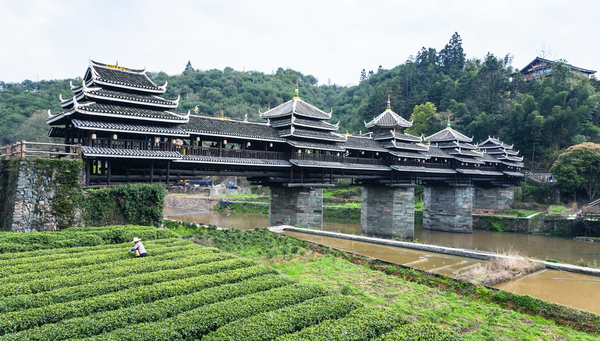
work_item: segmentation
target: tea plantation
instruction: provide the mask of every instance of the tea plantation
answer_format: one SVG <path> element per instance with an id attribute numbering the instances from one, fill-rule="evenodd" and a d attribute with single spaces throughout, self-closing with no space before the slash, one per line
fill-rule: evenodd
<path id="1" fill-rule="evenodd" d="M 432 324 L 408 324 L 407 319 L 395 310 L 366 306 L 355 298 L 340 295 L 321 285 L 300 283 L 270 267 L 179 238 L 172 231 L 138 226 L 107 227 L 67 229 L 60 232 L 22 233 L 0 233 L 0 340 L 289 340 L 460 340 L 452 330 Z M 128 253 L 133 237 L 141 238 L 148 252 L 148 257 L 136 258 Z"/>

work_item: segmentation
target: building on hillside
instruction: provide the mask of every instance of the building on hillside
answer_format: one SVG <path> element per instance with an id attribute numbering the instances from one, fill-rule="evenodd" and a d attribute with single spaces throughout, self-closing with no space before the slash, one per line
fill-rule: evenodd
<path id="1" fill-rule="evenodd" d="M 550 75 L 551 71 L 551 66 L 556 62 L 543 58 L 537 57 L 532 61 L 519 71 L 523 74 L 526 81 L 529 81 L 535 78 L 544 77 Z M 584 69 L 570 65 L 572 71 L 576 73 L 584 76 L 589 78 L 589 77 L 597 72 L 593 70 Z"/>

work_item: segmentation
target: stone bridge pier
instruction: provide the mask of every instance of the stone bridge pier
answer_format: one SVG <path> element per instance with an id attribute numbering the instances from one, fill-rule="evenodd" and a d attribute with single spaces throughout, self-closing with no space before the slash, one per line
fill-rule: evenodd
<path id="1" fill-rule="evenodd" d="M 483 213 L 485 211 L 494 211 L 511 209 L 514 202 L 514 186 L 498 187 L 482 187 L 476 186 L 474 190 L 473 209 Z"/>
<path id="2" fill-rule="evenodd" d="M 386 187 L 364 186 L 362 192 L 361 215 L 361 235 L 372 236 L 386 238 L 400 238 L 404 240 L 413 240 L 414 236 L 414 185 L 408 185 L 404 187 Z"/>
<path id="3" fill-rule="evenodd" d="M 473 186 L 425 186 L 424 191 L 423 224 L 423 228 L 433 230 L 463 233 L 472 233 Z"/>
<path id="4" fill-rule="evenodd" d="M 269 214 L 269 226 L 286 225 L 296 226 L 296 225 L 313 229 L 323 230 L 323 188 L 287 187 L 278 187 L 272 186 L 270 189 Z"/>

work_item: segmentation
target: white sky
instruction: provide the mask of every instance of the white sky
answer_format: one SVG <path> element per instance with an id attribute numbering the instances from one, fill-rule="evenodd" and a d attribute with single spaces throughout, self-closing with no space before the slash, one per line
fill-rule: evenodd
<path id="1" fill-rule="evenodd" d="M 510 0 L 458 1 L 446 0 L 434 1 L 332 0 L 204 1 L 166 0 L 158 1 L 0 0 L 0 80 L 7 82 L 20 82 L 26 79 L 61 79 L 83 76 L 90 57 L 98 62 L 113 63 L 118 60 L 120 65 L 133 68 L 147 67 L 148 71 L 164 71 L 170 75 L 181 73 L 189 59 L 195 69 L 222 69 L 228 66 L 238 70 L 256 70 L 269 73 L 279 67 L 295 69 L 305 74 L 312 74 L 325 84 L 330 77 L 332 83 L 344 85 L 357 83 L 361 69 L 376 70 L 379 64 L 388 69 L 402 63 L 424 46 L 441 50 L 456 30 L 463 39 L 463 46 L 468 58 L 482 57 L 489 51 L 500 57 L 510 53 L 514 56 L 513 66 L 520 69 L 533 59 L 544 44 L 552 50 L 554 59 L 562 58 L 579 67 L 600 70 L 599 46 L 600 21 L 595 20 L 600 9 L 599 1 Z"/>

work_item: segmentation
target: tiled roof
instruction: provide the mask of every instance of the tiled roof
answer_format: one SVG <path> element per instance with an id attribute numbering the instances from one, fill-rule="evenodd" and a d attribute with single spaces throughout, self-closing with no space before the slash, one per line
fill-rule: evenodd
<path id="1" fill-rule="evenodd" d="M 455 154 L 454 158 L 459 162 L 464 163 L 469 163 L 478 164 L 482 162 L 476 158 L 462 157 L 456 156 Z"/>
<path id="2" fill-rule="evenodd" d="M 412 143 L 407 143 L 395 141 L 391 140 L 393 141 L 386 141 L 382 143 L 381 143 L 383 147 L 388 149 L 395 148 L 401 149 L 414 150 L 425 151 L 429 149 L 428 145 Z"/>
<path id="3" fill-rule="evenodd" d="M 412 123 L 407 121 L 399 115 L 394 112 L 390 110 L 386 110 L 371 121 L 364 124 L 368 128 L 376 127 L 385 128 L 392 128 L 397 126 L 404 127 L 411 127 Z"/>
<path id="4" fill-rule="evenodd" d="M 190 115 L 189 122 L 185 124 L 181 124 L 179 127 L 188 132 L 206 134 L 229 137 L 236 137 L 247 138 L 266 141 L 272 141 L 285 142 L 285 139 L 280 138 L 275 129 L 262 123 L 249 122 L 225 119 L 220 119 L 206 116 Z"/>
<path id="5" fill-rule="evenodd" d="M 292 140 L 288 140 L 287 143 L 297 148 L 311 149 L 326 150 L 340 152 L 345 152 L 344 144 L 333 144 L 321 143 L 311 142 Z"/>
<path id="6" fill-rule="evenodd" d="M 350 163 L 326 162 L 319 161 L 301 160 L 290 160 L 291 163 L 300 167 L 330 168 L 350 169 L 363 170 L 372 170 L 389 171 L 390 169 L 388 166 L 378 165 L 356 164 Z"/>
<path id="7" fill-rule="evenodd" d="M 155 84 L 148 78 L 143 70 L 130 70 L 107 65 L 91 61 L 89 66 L 92 70 L 94 81 L 118 87 L 124 87 L 159 93 L 164 93 L 164 86 L 160 87 Z"/>
<path id="8" fill-rule="evenodd" d="M 522 162 L 513 162 L 501 161 L 502 164 L 509 166 L 517 167 L 522 168 L 524 167 L 524 163 Z"/>
<path id="9" fill-rule="evenodd" d="M 436 146 L 443 149 L 452 148 L 458 148 L 456 147 L 464 148 L 470 150 L 476 150 L 477 148 L 478 147 L 470 143 L 459 142 L 457 141 L 451 141 L 453 142 L 449 142 L 437 143 Z"/>
<path id="10" fill-rule="evenodd" d="M 456 171 L 463 174 L 472 175 L 480 175 L 497 176 L 501 176 L 504 174 L 501 172 L 489 171 L 485 171 L 473 169 L 456 169 Z"/>
<path id="11" fill-rule="evenodd" d="M 376 140 L 386 140 L 396 138 L 394 139 L 412 142 L 422 142 L 421 138 L 410 134 L 398 132 L 390 131 L 389 132 L 381 133 L 377 133 L 373 134 L 373 138 Z"/>
<path id="12" fill-rule="evenodd" d="M 425 173 L 448 174 L 454 174 L 457 172 L 452 169 L 446 168 L 432 168 L 413 166 L 406 166 L 394 165 L 390 167 L 396 171 L 405 172 L 416 172 Z"/>
<path id="13" fill-rule="evenodd" d="M 245 165 L 267 166 L 282 167 L 291 167 L 291 163 L 286 160 L 255 159 L 247 158 L 232 158 L 220 157 L 202 156 L 184 155 L 182 159 L 177 161 L 180 162 L 207 163 L 212 164 L 227 164 L 232 165 L 236 164 Z"/>
<path id="14" fill-rule="evenodd" d="M 479 157 L 483 155 L 483 153 L 470 150 L 462 149 L 455 149 L 453 150 L 448 150 L 448 153 L 451 155 L 459 155 L 466 156 Z"/>
<path id="15" fill-rule="evenodd" d="M 319 109 L 314 106 L 307 103 L 300 99 L 292 99 L 272 109 L 260 114 L 261 118 L 265 119 L 270 118 L 275 118 L 288 116 L 293 113 L 296 115 L 312 118 L 327 120 L 331 118 L 331 113 L 327 113 Z"/>
<path id="16" fill-rule="evenodd" d="M 322 140 L 335 141 L 341 142 L 342 141 L 346 141 L 346 136 L 339 134 L 334 133 L 330 131 L 326 132 L 322 131 L 316 131 L 305 129 L 297 129 L 293 126 L 291 129 L 287 129 L 279 130 L 278 132 L 281 137 L 293 136 L 298 137 L 314 139 Z"/>
<path id="17" fill-rule="evenodd" d="M 372 139 L 364 137 L 351 136 L 347 136 L 347 141 L 344 143 L 340 143 L 339 146 L 343 148 L 357 150 L 361 150 L 381 152 L 387 152 L 387 149 L 383 148 L 380 143 Z"/>
<path id="18" fill-rule="evenodd" d="M 296 126 L 312 127 L 312 128 L 335 131 L 338 130 L 338 126 L 330 123 L 325 122 L 321 120 L 316 120 L 304 119 L 293 116 L 293 124 Z M 282 119 L 274 120 L 270 120 L 270 125 L 275 128 L 284 127 L 290 126 L 292 122 L 292 118 L 291 117 Z"/>
<path id="19" fill-rule="evenodd" d="M 430 136 L 424 139 L 431 142 L 436 142 L 453 141 L 468 142 L 468 143 L 472 142 L 472 138 L 469 138 L 461 133 L 451 128 L 446 128 L 438 132 L 437 132 Z"/>
<path id="20" fill-rule="evenodd" d="M 100 148 L 96 147 L 82 146 L 82 151 L 83 155 L 87 156 L 106 157 L 129 158 L 154 159 L 179 159 L 183 156 L 177 152 L 165 151 L 144 150 L 124 149 L 120 149 Z"/>
<path id="21" fill-rule="evenodd" d="M 388 152 L 392 155 L 396 157 L 403 158 L 408 158 L 425 159 L 429 159 L 430 157 L 426 155 L 424 155 L 420 153 L 400 152 L 399 151 L 389 150 Z"/>
<path id="22" fill-rule="evenodd" d="M 523 157 L 516 157 L 508 155 L 502 155 L 496 158 L 499 160 L 505 160 L 517 162 L 521 162 L 523 159 Z"/>
<path id="23" fill-rule="evenodd" d="M 483 163 L 488 162 L 495 163 L 499 163 L 499 162 L 496 158 L 492 156 L 487 153 L 483 153 L 483 155 L 479 157 L 477 157 L 475 158 Z"/>
<path id="24" fill-rule="evenodd" d="M 426 155 L 430 157 L 437 157 L 450 159 L 454 159 L 454 157 L 450 155 L 445 151 L 442 149 L 432 146 L 430 146 L 429 150 L 420 152 L 421 154 Z"/>
<path id="25" fill-rule="evenodd" d="M 501 141 L 497 139 L 491 137 L 487 137 L 489 138 L 483 142 L 479 144 L 479 148 L 485 149 L 490 148 L 499 148 L 499 147 L 507 149 L 511 149 L 514 147 L 511 145 L 507 145 L 505 144 Z"/>
<path id="26" fill-rule="evenodd" d="M 135 119 L 170 121 L 174 123 L 182 122 L 182 123 L 187 121 L 187 117 L 178 115 L 174 113 L 167 111 L 156 110 L 136 107 L 124 106 L 113 104 L 103 104 L 92 102 L 87 103 L 82 103 L 78 105 L 76 104 L 74 108 L 75 111 L 85 114 L 89 114 L 103 116 L 120 116 Z"/>
<path id="27" fill-rule="evenodd" d="M 519 172 L 515 172 L 505 171 L 503 173 L 510 176 L 517 177 L 524 177 L 524 174 Z"/>
<path id="28" fill-rule="evenodd" d="M 171 127 L 152 126 L 140 125 L 126 124 L 107 122 L 99 122 L 83 120 L 73 119 L 72 122 L 74 126 L 80 129 L 94 130 L 127 132 L 131 133 L 150 134 L 167 135 L 185 137 L 190 135 L 177 126 Z"/>
<path id="29" fill-rule="evenodd" d="M 92 98 L 105 99 L 115 101 L 131 103 L 132 102 L 150 106 L 156 105 L 162 107 L 173 108 L 177 107 L 178 103 L 176 100 L 170 100 L 154 95 L 145 95 L 128 92 L 124 92 L 99 88 L 94 88 L 84 92 L 85 96 Z"/>

